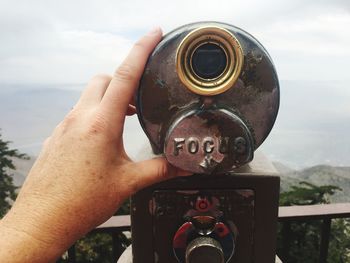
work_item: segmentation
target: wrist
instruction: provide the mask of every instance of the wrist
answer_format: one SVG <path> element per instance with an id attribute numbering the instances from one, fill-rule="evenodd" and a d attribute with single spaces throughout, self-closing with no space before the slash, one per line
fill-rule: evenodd
<path id="1" fill-rule="evenodd" d="M 26 232 L 26 230 L 20 228 L 23 226 L 18 226 L 12 222 L 8 222 L 6 218 L 0 221 L 0 237 L 1 235 L 0 244 L 0 262 L 7 262 L 11 263 L 22 262 L 31 262 L 35 263 L 48 262 L 54 262 L 62 253 L 59 248 L 51 244 L 37 238 L 30 233 L 30 231 Z"/>
<path id="2" fill-rule="evenodd" d="M 30 207 L 27 203 L 17 202 L 14 206 L 0 222 L 0 234 L 1 238 L 0 243 L 0 262 L 55 262 L 71 245 L 74 241 L 77 234 L 76 232 L 65 230 L 63 222 L 60 222 L 54 214 L 48 215 L 43 214 L 43 212 L 51 211 L 41 207 Z M 55 217 L 56 221 L 50 219 Z"/>

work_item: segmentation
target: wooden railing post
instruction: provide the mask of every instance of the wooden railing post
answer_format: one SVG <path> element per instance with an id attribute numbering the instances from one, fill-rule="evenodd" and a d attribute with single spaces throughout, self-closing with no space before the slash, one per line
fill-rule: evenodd
<path id="1" fill-rule="evenodd" d="M 350 218 L 350 203 L 336 203 L 334 204 L 321 204 L 315 205 L 293 206 L 281 206 L 279 209 L 279 221 L 284 223 L 291 222 L 303 222 L 313 220 L 322 220 L 321 238 L 320 242 L 319 261 L 321 263 L 326 263 L 327 261 L 331 227 L 331 220 L 337 218 Z M 288 247 L 283 244 L 284 247 L 282 253 L 285 254 Z M 288 258 L 283 258 L 284 262 L 288 262 Z M 284 240 L 281 241 L 285 242 Z"/>
<path id="2" fill-rule="evenodd" d="M 113 262 L 117 262 L 117 261 L 121 255 L 123 253 L 124 249 L 120 241 L 119 236 L 120 232 L 115 232 L 113 233 L 112 234 L 112 248 L 113 258 Z"/>
<path id="3" fill-rule="evenodd" d="M 71 246 L 68 250 L 68 257 L 69 263 L 75 263 L 76 261 L 76 257 L 75 244 Z"/>
<path id="4" fill-rule="evenodd" d="M 329 243 L 331 226 L 331 219 L 328 218 L 323 220 L 321 233 L 320 250 L 319 259 L 319 263 L 325 263 L 327 262 L 328 252 Z"/>
<path id="5" fill-rule="evenodd" d="M 282 254 L 281 256 L 282 260 L 287 262 L 287 261 L 289 257 L 290 242 L 291 230 L 291 222 L 287 221 L 288 222 L 283 222 L 282 229 L 282 234 L 283 238 L 282 243 Z"/>

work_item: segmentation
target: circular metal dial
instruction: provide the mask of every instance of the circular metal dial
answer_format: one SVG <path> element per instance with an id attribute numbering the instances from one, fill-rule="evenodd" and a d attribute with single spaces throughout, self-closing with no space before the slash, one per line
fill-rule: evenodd
<path id="1" fill-rule="evenodd" d="M 193 222 L 186 222 L 176 232 L 173 239 L 173 249 L 175 257 L 179 263 L 196 262 L 229 262 L 233 255 L 235 250 L 235 243 L 233 231 L 228 226 L 222 222 L 212 222 L 216 220 L 210 216 L 194 216 L 192 219 Z M 201 254 L 205 253 L 210 254 L 213 261 L 196 261 L 202 259 Z M 223 261 L 214 261 L 214 259 L 221 260 L 221 254 L 223 257 Z"/>
<path id="2" fill-rule="evenodd" d="M 190 242 L 186 250 L 186 263 L 224 263 L 224 254 L 221 246 L 219 242 L 212 238 L 208 237 L 199 237 Z"/>

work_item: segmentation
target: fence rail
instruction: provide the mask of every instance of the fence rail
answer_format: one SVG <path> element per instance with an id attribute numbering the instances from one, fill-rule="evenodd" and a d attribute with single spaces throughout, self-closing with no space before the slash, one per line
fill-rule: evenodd
<path id="1" fill-rule="evenodd" d="M 93 230 L 91 233 L 106 233 L 111 235 L 112 239 L 112 248 L 113 262 L 117 262 L 117 260 L 121 255 L 123 253 L 124 249 L 120 243 L 117 235 L 125 231 L 130 231 L 131 225 L 130 216 L 128 215 L 122 215 L 120 216 L 114 216 Z M 69 262 L 74 263 L 76 262 L 76 252 L 75 245 L 74 245 L 68 250 L 68 254 Z"/>
<path id="2" fill-rule="evenodd" d="M 321 237 L 319 251 L 319 263 L 327 263 L 329 242 L 331 230 L 332 219 L 341 218 L 350 218 L 350 203 L 339 203 L 337 204 L 307 205 L 305 206 L 288 206 L 279 208 L 279 221 L 284 224 L 282 236 L 283 236 L 283 248 L 282 255 L 279 256 L 283 259 L 288 259 L 288 253 L 290 245 L 290 241 L 291 225 L 292 222 L 303 222 L 313 220 L 322 220 L 321 230 Z"/>
<path id="3" fill-rule="evenodd" d="M 288 238 L 291 235 L 287 232 L 292 230 L 290 224 L 293 222 L 303 222 L 313 220 L 322 220 L 321 235 L 320 250 L 319 263 L 326 263 L 327 261 L 329 241 L 331 230 L 331 225 L 332 219 L 339 218 L 350 218 L 350 203 L 339 203 L 337 204 L 309 205 L 307 206 L 295 206 L 281 207 L 280 206 L 278 220 L 286 226 L 283 235 L 284 236 L 283 245 L 284 250 L 281 256 L 282 258 L 288 258 L 288 250 L 290 242 Z M 122 216 L 114 216 L 107 221 L 92 231 L 98 233 L 107 233 L 111 234 L 113 241 L 113 255 L 114 261 L 115 263 L 124 250 L 116 237 L 116 234 L 126 231 L 130 231 L 130 215 L 124 215 Z M 71 263 L 77 262 L 75 260 L 75 247 L 73 246 L 69 249 L 68 254 Z"/>

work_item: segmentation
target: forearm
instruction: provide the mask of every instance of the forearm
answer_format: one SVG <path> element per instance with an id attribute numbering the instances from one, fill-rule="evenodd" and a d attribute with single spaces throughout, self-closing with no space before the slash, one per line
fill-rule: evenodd
<path id="1" fill-rule="evenodd" d="M 60 256 L 61 252 L 56 246 L 52 246 L 44 241 L 38 239 L 34 237 L 30 234 L 18 229 L 13 225 L 1 219 L 0 224 L 0 262 L 17 263 L 30 262 L 34 263 L 49 262 L 54 262 Z"/>
<path id="2" fill-rule="evenodd" d="M 21 202 L 16 202 L 14 206 L 11 210 L 0 222 L 0 262 L 16 263 L 19 262 L 29 262 L 38 263 L 55 262 L 74 241 L 82 235 L 77 227 L 73 228 L 78 223 L 67 222 L 67 216 L 57 214 L 57 210 L 52 208 L 45 208 L 44 204 L 37 201 L 23 200 L 22 198 Z"/>
<path id="3" fill-rule="evenodd" d="M 19 262 L 31 262 L 35 263 L 54 262 L 78 239 L 84 235 L 96 226 L 106 220 L 111 214 L 105 217 L 98 216 L 99 209 L 102 209 L 104 204 L 109 203 L 103 198 L 98 198 L 98 196 L 90 197 L 87 193 L 83 192 L 74 198 L 69 194 L 60 194 L 41 196 L 41 194 L 33 194 L 37 191 L 28 191 L 34 187 L 29 185 L 28 181 L 22 188 L 20 193 L 15 203 L 10 211 L 0 222 L 0 262 L 16 263 Z M 89 205 L 93 202 L 102 204 L 95 210 Z M 34 173 L 29 173 L 28 178 L 39 175 Z M 117 207 L 116 199 L 113 205 Z M 54 185 L 60 184 L 56 180 Z M 42 190 L 36 192 L 44 192 L 44 187 Z"/>
<path id="4" fill-rule="evenodd" d="M 89 231 L 95 223 L 83 218 L 83 211 L 64 206 L 58 202 L 53 202 L 52 206 L 37 200 L 31 200 L 29 195 L 27 199 L 23 199 L 20 195 L 12 209 L 0 222 L 0 262 L 14 263 L 21 262 L 41 263 L 54 262 L 78 239 Z M 79 198 L 75 198 L 71 203 L 72 208 Z"/>

